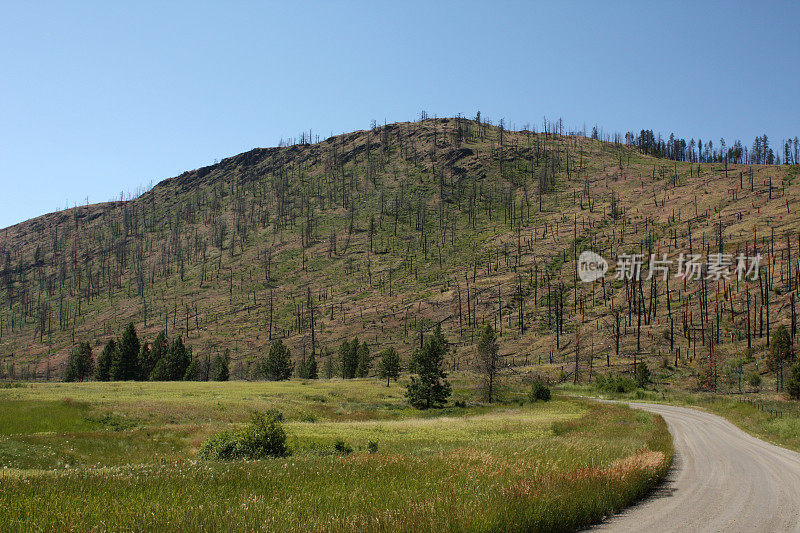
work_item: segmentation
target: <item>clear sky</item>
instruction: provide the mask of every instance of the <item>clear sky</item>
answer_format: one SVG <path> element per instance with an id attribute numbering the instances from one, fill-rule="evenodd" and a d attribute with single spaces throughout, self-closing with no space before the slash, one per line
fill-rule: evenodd
<path id="1" fill-rule="evenodd" d="M 767 133 L 774 148 L 784 138 L 800 134 L 800 8 L 796 2 L 707 3 L 637 2 L 413 2 L 395 2 L 57 2 L 2 2 L 0 37 L 0 228 L 77 203 L 102 201 L 257 146 L 272 146 L 309 128 L 321 136 L 369 127 L 370 122 L 414 120 L 422 109 L 436 116 L 481 115 L 514 126 L 562 117 L 568 129 L 599 124 L 605 131 L 652 130 L 711 140 L 742 138 L 749 145 L 756 134 Z"/>

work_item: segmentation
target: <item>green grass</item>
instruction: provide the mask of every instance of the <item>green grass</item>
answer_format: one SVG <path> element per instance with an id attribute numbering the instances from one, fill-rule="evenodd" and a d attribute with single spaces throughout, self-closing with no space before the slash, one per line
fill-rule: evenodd
<path id="1" fill-rule="evenodd" d="M 0 436 L 36 433 L 62 433 L 68 431 L 81 431 L 95 429 L 99 424 L 89 418 L 89 409 L 88 404 L 76 402 L 68 399 L 46 401 L 29 399 L 27 400 L 11 400 L 3 401 L 0 413 Z"/>
<path id="2" fill-rule="evenodd" d="M 753 435 L 770 442 L 800 452 L 800 406 L 795 402 L 776 400 L 758 401 L 764 408 L 780 411 L 781 415 L 777 416 L 767 411 L 762 411 L 755 405 L 730 397 L 707 395 L 679 395 L 675 401 L 689 406 L 701 408 L 726 418 L 741 429 Z"/>
<path id="3" fill-rule="evenodd" d="M 401 387 L 361 380 L 275 383 L 196 383 L 38 384 L 25 388 L 0 390 L 0 412 L 4 413 L 0 446 L 0 530 L 277 530 L 366 531 L 389 530 L 569 530 L 595 521 L 639 498 L 664 474 L 671 460 L 671 439 L 661 418 L 624 408 L 559 398 L 547 403 L 451 408 L 435 412 L 411 411 L 404 405 Z M 214 431 L 243 423 L 245 407 L 277 408 L 290 414 L 284 425 L 293 454 L 287 458 L 219 463 L 196 460 L 198 443 Z M 344 455 L 334 452 L 334 442 L 344 440 L 355 452 Z M 157 412 L 133 408 L 137 399 Z M 368 451 L 368 442 L 377 442 L 377 451 Z M 27 405 L 36 416 L 20 414 Z"/>
<path id="4" fill-rule="evenodd" d="M 662 392 L 642 389 L 627 393 L 611 393 L 599 391 L 593 384 L 580 385 L 562 384 L 558 389 L 573 394 L 592 396 L 600 396 L 611 399 L 675 404 L 700 409 L 719 415 L 750 434 L 777 445 L 800 452 L 800 406 L 797 402 L 759 397 L 754 394 L 752 399 L 756 404 L 749 402 L 750 397 L 742 395 L 717 395 L 709 393 L 698 393 L 694 394 L 677 391 Z"/>

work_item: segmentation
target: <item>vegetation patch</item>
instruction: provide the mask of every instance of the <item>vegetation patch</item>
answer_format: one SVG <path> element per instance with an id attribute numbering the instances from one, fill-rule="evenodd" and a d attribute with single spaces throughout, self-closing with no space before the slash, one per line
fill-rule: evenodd
<path id="1" fill-rule="evenodd" d="M 569 530 L 595 522 L 639 498 L 665 474 L 672 456 L 671 439 L 661 418 L 622 407 L 555 398 L 547 402 L 419 410 L 407 406 L 402 384 L 391 384 L 383 403 L 375 402 L 372 414 L 356 419 L 320 419 L 310 424 L 299 415 L 282 420 L 266 406 L 245 425 L 231 430 L 223 415 L 244 396 L 253 396 L 253 383 L 222 383 L 223 391 L 212 384 L 98 384 L 68 384 L 77 400 L 71 433 L 13 435 L 0 439 L 0 464 L 16 469 L 13 476 L 0 477 L 0 530 L 168 529 L 257 531 L 318 530 L 332 531 L 373 530 Z M 281 402 L 307 414 L 340 401 L 373 401 L 387 393 L 386 383 L 357 381 L 319 383 L 311 390 L 288 383 L 259 383 L 256 389 Z M 122 399 L 133 389 L 160 396 L 172 412 L 196 410 L 176 424 L 138 420 L 135 428 L 113 432 L 97 426 L 86 430 L 86 413 L 119 412 L 109 394 L 114 388 Z M 32 396 L 54 395 L 51 386 L 37 386 L 25 390 Z M 210 405 L 223 405 L 204 423 L 197 423 Z M 463 388 L 461 375 L 453 378 Z"/>
<path id="2" fill-rule="evenodd" d="M 286 443 L 286 435 L 283 429 L 280 416 L 275 413 L 266 413 L 254 412 L 248 426 L 238 431 L 228 431 L 217 434 L 211 437 L 203 443 L 199 451 L 198 456 L 205 459 L 214 460 L 248 459 L 253 460 L 271 457 L 284 457 L 290 453 Z"/>

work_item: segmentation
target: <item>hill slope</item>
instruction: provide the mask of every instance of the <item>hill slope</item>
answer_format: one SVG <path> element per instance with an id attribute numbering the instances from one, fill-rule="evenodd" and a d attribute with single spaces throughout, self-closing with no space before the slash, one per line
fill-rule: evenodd
<path id="1" fill-rule="evenodd" d="M 642 155 L 634 147 L 575 136 L 510 131 L 465 119 L 430 119 L 415 123 L 399 123 L 333 137 L 319 143 L 253 150 L 161 182 L 135 200 L 86 206 L 53 213 L 0 231 L 0 375 L 58 377 L 70 346 L 81 339 L 101 344 L 131 320 L 151 340 L 160 329 L 187 337 L 197 356 L 231 349 L 235 376 L 252 376 L 251 362 L 266 351 L 271 339 L 283 338 L 296 354 L 334 352 L 342 340 L 357 335 L 378 350 L 391 344 L 407 355 L 419 344 L 420 334 L 440 322 L 455 347 L 448 362 L 453 369 L 472 367 L 478 332 L 487 322 L 502 331 L 501 352 L 514 370 L 541 363 L 543 371 L 573 373 L 577 362 L 579 380 L 604 366 L 624 365 L 643 357 L 662 369 L 658 379 L 682 381 L 693 374 L 717 383 L 725 360 L 743 352 L 749 341 L 757 352 L 777 323 L 791 321 L 792 299 L 800 278 L 796 179 L 799 167 L 680 163 Z M 615 281 L 611 272 L 603 282 L 581 283 L 575 275 L 577 254 L 591 248 L 613 262 L 622 253 L 662 254 L 695 253 L 752 253 L 754 245 L 763 256 L 761 282 L 650 280 L 638 284 Z"/>

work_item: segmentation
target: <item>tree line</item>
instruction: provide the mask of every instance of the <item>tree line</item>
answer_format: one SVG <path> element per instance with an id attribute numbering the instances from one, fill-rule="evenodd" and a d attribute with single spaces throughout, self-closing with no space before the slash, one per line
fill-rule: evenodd
<path id="1" fill-rule="evenodd" d="M 134 325 L 129 323 L 119 338 L 109 340 L 95 361 L 90 342 L 80 342 L 70 353 L 64 378 L 67 382 L 84 381 L 93 378 L 98 381 L 117 381 L 148 380 L 153 381 L 204 380 L 227 381 L 229 377 L 230 354 L 218 355 L 206 363 L 192 356 L 192 348 L 186 347 L 180 335 L 170 342 L 165 333 L 160 332 L 152 344 L 140 342 Z M 434 332 L 413 355 L 409 367 L 412 374 L 407 389 L 408 403 L 423 409 L 441 407 L 450 395 L 451 388 L 443 367 L 448 344 L 438 325 Z M 315 355 L 302 359 L 296 371 L 290 350 L 280 339 L 270 345 L 267 355 L 258 362 L 259 372 L 265 379 L 278 381 L 289 379 L 294 374 L 301 379 L 319 379 Z M 338 353 L 342 379 L 369 377 L 372 359 L 368 345 L 355 338 L 342 344 Z M 380 353 L 377 375 L 389 384 L 391 379 L 397 380 L 402 369 L 398 352 L 391 346 Z"/>
<path id="2" fill-rule="evenodd" d="M 659 134 L 654 134 L 653 130 L 642 129 L 638 134 L 627 132 L 625 136 L 626 143 L 637 147 L 642 152 L 656 157 L 688 162 L 703 163 L 721 163 L 767 165 L 780 164 L 800 164 L 800 141 L 797 136 L 783 141 L 776 153 L 770 146 L 768 136 L 764 134 L 756 137 L 749 148 L 739 140 L 734 141 L 732 145 L 727 144 L 724 138 L 720 138 L 716 148 L 713 140 L 707 139 L 705 143 L 700 139 L 691 138 L 688 142 L 670 133 L 669 138 L 665 139 Z"/>
<path id="3" fill-rule="evenodd" d="M 227 381 L 229 377 L 230 353 L 227 351 L 214 357 L 193 357 L 191 347 L 186 346 L 180 335 L 170 340 L 163 331 L 158 334 L 152 344 L 140 341 L 133 323 L 129 323 L 118 339 L 110 338 L 95 361 L 91 344 L 87 342 L 81 342 L 70 352 L 64 377 L 64 381 L 83 381 L 93 378 L 98 381 L 178 381 L 183 380 L 210 381 Z"/>

